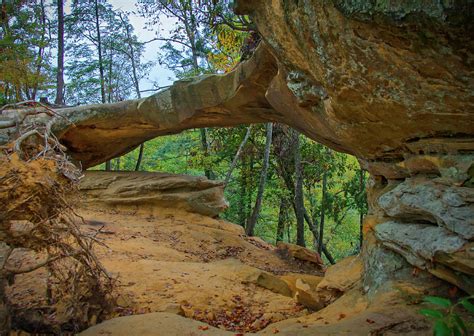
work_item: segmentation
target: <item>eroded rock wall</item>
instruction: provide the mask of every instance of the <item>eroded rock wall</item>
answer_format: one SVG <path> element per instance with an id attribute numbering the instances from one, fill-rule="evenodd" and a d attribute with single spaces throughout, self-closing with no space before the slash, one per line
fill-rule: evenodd
<path id="1" fill-rule="evenodd" d="M 458 1 L 442 4 L 435 1 L 386 2 L 380 1 L 292 1 L 288 0 L 266 1 L 239 0 L 236 6 L 237 12 L 250 15 L 256 23 L 265 41 L 279 62 L 279 69 L 266 94 L 268 101 L 283 116 L 287 110 L 293 110 L 293 117 L 284 121 L 313 138 L 334 148 L 356 155 L 373 177 L 369 186 L 370 212 L 365 224 L 365 289 L 372 292 L 388 281 L 411 276 L 413 268 L 421 269 L 452 283 L 472 294 L 474 290 L 473 248 L 474 218 L 474 89 L 472 25 L 474 14 L 472 2 Z"/>

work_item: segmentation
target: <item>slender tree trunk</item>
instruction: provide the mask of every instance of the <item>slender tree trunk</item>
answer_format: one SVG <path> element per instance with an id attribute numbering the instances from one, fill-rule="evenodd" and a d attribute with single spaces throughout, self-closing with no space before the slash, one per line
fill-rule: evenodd
<path id="1" fill-rule="evenodd" d="M 310 207 L 309 215 L 311 216 L 312 222 L 315 226 L 316 228 L 317 226 L 317 219 L 316 202 L 316 198 L 314 195 L 311 184 L 310 186 L 309 184 L 308 191 Z M 319 235 L 315 236 L 313 234 L 313 248 L 316 252 L 318 249 L 318 240 L 315 238 Z"/>
<path id="2" fill-rule="evenodd" d="M 313 234 L 315 240 L 319 240 L 319 234 L 316 225 L 312 222 L 310 217 L 305 208 L 305 212 L 304 216 L 306 223 L 307 221 L 308 226 Z M 335 260 L 334 259 L 327 248 L 323 243 L 322 246 L 322 251 L 328 260 L 331 264 L 335 264 Z"/>
<path id="3" fill-rule="evenodd" d="M 288 209 L 289 203 L 287 198 L 284 194 L 281 197 L 280 203 L 278 220 L 276 236 L 276 242 L 283 241 L 285 230 L 285 228 L 290 225 L 288 225 Z"/>
<path id="4" fill-rule="evenodd" d="M 205 158 L 209 157 L 210 150 L 208 141 L 207 136 L 207 128 L 201 128 L 200 131 L 201 143 Z M 214 179 L 214 174 L 211 168 L 205 167 L 204 172 L 205 172 L 205 176 L 209 179 Z M 207 161 L 206 164 L 207 166 Z"/>
<path id="5" fill-rule="evenodd" d="M 34 79 L 31 97 L 35 101 L 39 85 L 39 82 L 43 60 L 44 52 L 44 46 L 46 31 L 46 16 L 44 4 L 44 0 L 40 0 L 41 14 L 41 28 L 42 32 L 40 45 L 38 49 L 38 54 L 36 62 L 36 78 Z"/>
<path id="6" fill-rule="evenodd" d="M 272 139 L 272 135 L 273 123 L 266 123 L 266 142 L 263 163 L 257 195 L 257 196 L 254 208 L 246 229 L 247 235 L 252 236 L 254 235 L 254 229 L 258 219 L 260 212 L 264 190 L 265 187 L 269 162 L 270 151 Z"/>
<path id="7" fill-rule="evenodd" d="M 305 242 L 304 231 L 304 206 L 303 183 L 303 178 L 301 162 L 300 141 L 299 133 L 292 129 L 292 147 L 294 152 L 295 174 L 295 213 L 297 221 L 297 239 L 296 244 L 302 246 L 306 246 Z"/>
<path id="8" fill-rule="evenodd" d="M 99 17 L 99 7 L 98 0 L 95 0 L 95 21 L 96 27 L 97 43 L 99 63 L 100 88 L 101 92 L 101 99 L 102 103 L 106 102 L 105 86 L 104 73 L 104 68 L 102 52 L 102 48 L 100 28 Z M 111 166 L 111 160 L 107 160 L 105 166 L 105 171 L 111 171 L 112 167 Z"/>
<path id="9" fill-rule="evenodd" d="M 247 214 L 247 210 L 246 212 L 247 206 L 246 202 L 247 196 L 247 183 L 246 164 L 246 160 L 242 160 L 242 167 L 240 171 L 240 192 L 239 190 L 240 195 L 239 200 L 239 224 L 243 227 L 245 228 L 246 224 Z"/>
<path id="10" fill-rule="evenodd" d="M 143 158 L 144 148 L 144 143 L 142 143 L 139 148 L 139 152 L 136 163 L 135 170 L 135 171 L 139 171 L 140 169 L 141 163 Z"/>
<path id="11" fill-rule="evenodd" d="M 113 100 L 113 91 L 112 87 L 113 75 L 112 76 L 113 68 L 113 53 L 111 49 L 110 52 L 110 57 L 109 62 L 107 90 L 107 99 L 108 103 L 111 103 Z"/>
<path id="12" fill-rule="evenodd" d="M 252 205 L 253 183 L 253 179 L 254 157 L 255 156 L 251 155 L 249 160 L 248 160 L 247 181 L 247 193 L 246 210 L 245 229 L 248 225 L 248 223 L 250 219 L 252 211 Z"/>
<path id="13" fill-rule="evenodd" d="M 293 242 L 291 240 L 291 230 L 290 225 L 287 225 L 287 242 L 289 243 Z"/>
<path id="14" fill-rule="evenodd" d="M 224 188 L 228 184 L 232 175 L 232 173 L 236 166 L 241 153 L 250 136 L 252 126 L 248 126 L 246 133 L 234 157 L 227 174 L 226 175 Z"/>
<path id="15" fill-rule="evenodd" d="M 98 0 L 95 0 L 95 17 L 97 44 L 98 51 L 99 65 L 100 84 L 101 96 L 102 103 L 106 102 L 105 86 L 104 73 L 104 68 L 102 50 L 100 27 L 99 18 L 100 20 L 99 13 L 99 7 Z"/>
<path id="16" fill-rule="evenodd" d="M 321 211 L 320 220 L 319 233 L 318 252 L 321 254 L 323 246 L 324 231 L 325 219 L 326 203 L 327 183 L 327 174 L 326 171 L 323 175 L 322 186 L 322 196 Z"/>
<path id="17" fill-rule="evenodd" d="M 364 214 L 362 209 L 361 207 L 359 214 L 359 247 L 360 251 L 362 249 L 363 239 L 363 226 Z M 359 192 L 361 196 L 364 191 L 365 186 L 364 175 L 364 170 L 360 169 L 359 184 Z"/>
<path id="18" fill-rule="evenodd" d="M 187 21 L 184 22 L 187 35 L 190 43 L 192 56 L 194 75 L 195 76 L 199 75 L 199 70 L 198 55 L 195 36 L 196 31 L 196 27 L 190 27 Z M 210 151 L 209 144 L 207 137 L 207 128 L 201 128 L 200 131 L 201 143 L 205 159 L 209 156 Z M 204 171 L 205 175 L 208 179 L 214 179 L 214 174 L 211 168 L 205 167 Z M 190 2 L 190 6 L 192 6 L 192 2 Z M 192 7 L 190 13 L 192 14 Z"/>
<path id="19" fill-rule="evenodd" d="M 132 37 L 130 31 L 130 26 L 123 18 L 121 14 L 118 14 L 125 28 L 127 36 L 127 41 L 129 50 L 129 54 L 132 67 L 132 76 L 135 89 L 137 98 L 141 99 L 141 95 L 139 81 L 137 73 L 137 69 L 135 57 L 135 53 L 134 48 L 132 42 Z M 143 157 L 144 147 L 144 143 L 142 143 L 139 148 L 139 152 L 136 163 L 135 167 L 135 171 L 139 171 L 140 167 Z"/>
<path id="20" fill-rule="evenodd" d="M 281 176 L 286 186 L 293 196 L 293 200 L 292 205 L 296 214 L 296 206 L 294 200 L 294 184 L 290 175 L 286 173 L 283 167 L 280 167 L 281 172 Z M 315 240 L 319 242 L 319 233 L 316 226 L 311 219 L 305 207 L 304 209 L 304 218 L 307 223 L 309 228 L 313 235 Z M 322 251 L 328 260 L 332 264 L 336 264 L 334 259 L 324 244 L 322 246 Z"/>
<path id="21" fill-rule="evenodd" d="M 60 105 L 64 105 L 64 0 L 58 0 L 57 4 L 58 26 L 58 41 L 57 64 L 57 74 L 56 93 L 55 104 Z"/>

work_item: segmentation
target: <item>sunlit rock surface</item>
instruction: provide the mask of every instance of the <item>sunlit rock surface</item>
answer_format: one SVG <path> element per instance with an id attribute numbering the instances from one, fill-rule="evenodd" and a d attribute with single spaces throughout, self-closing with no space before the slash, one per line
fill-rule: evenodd
<path id="1" fill-rule="evenodd" d="M 84 199 L 85 204 L 96 209 L 111 208 L 129 209 L 142 212 L 153 213 L 155 209 L 166 208 L 179 209 L 212 217 L 216 216 L 227 208 L 227 203 L 224 198 L 223 182 L 209 180 L 203 177 L 162 173 L 134 172 L 117 172 L 87 171 L 80 183 L 79 188 Z"/>

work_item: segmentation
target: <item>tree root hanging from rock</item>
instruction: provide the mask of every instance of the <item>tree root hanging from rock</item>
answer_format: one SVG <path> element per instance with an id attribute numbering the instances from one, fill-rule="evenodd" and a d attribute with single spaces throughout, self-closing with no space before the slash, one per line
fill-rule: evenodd
<path id="1" fill-rule="evenodd" d="M 57 115 L 49 107 L 33 105 L 13 113 L 10 136 L 10 143 L 2 148 L 0 155 L 0 323 L 0 334 L 6 334 L 12 326 L 28 330 L 28 316 L 33 309 L 36 316 L 41 316 L 39 323 L 37 318 L 33 331 L 38 332 L 38 323 L 42 332 L 53 333 L 76 332 L 100 321 L 113 307 L 113 291 L 114 281 L 99 262 L 93 251 L 93 245 L 100 242 L 93 236 L 82 233 L 77 223 L 81 220 L 67 200 L 76 190 L 76 185 L 82 174 L 80 169 L 70 162 L 62 146 L 51 132 L 51 126 Z M 19 307 L 8 303 L 5 292 L 8 285 L 12 284 L 16 275 L 32 272 L 42 268 L 49 273 L 47 288 L 47 302 L 40 307 Z M 41 261 L 28 261 L 28 265 L 19 265 L 12 257 L 15 251 L 26 251 L 34 253 Z M 46 113 L 50 118 L 35 118 L 40 113 Z"/>

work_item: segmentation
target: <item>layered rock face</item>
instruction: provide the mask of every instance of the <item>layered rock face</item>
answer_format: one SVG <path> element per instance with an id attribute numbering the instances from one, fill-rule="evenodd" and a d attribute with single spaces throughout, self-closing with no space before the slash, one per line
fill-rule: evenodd
<path id="1" fill-rule="evenodd" d="M 79 186 L 83 199 L 83 203 L 90 207 L 98 209 L 108 208 L 135 211 L 139 211 L 153 214 L 155 209 L 167 208 L 178 209 L 207 216 L 214 217 L 226 209 L 228 205 L 224 198 L 223 182 L 209 180 L 203 177 L 162 173 L 138 172 L 117 172 L 87 171 Z"/>
<path id="2" fill-rule="evenodd" d="M 473 5 L 460 1 L 442 5 L 438 2 L 308 1 L 255 1 L 239 0 L 237 4 L 237 12 L 250 15 L 255 21 L 264 39 L 279 62 L 279 70 L 265 95 L 274 109 L 282 114 L 293 109 L 294 117 L 285 121 L 313 138 L 334 148 L 356 155 L 373 178 L 369 187 L 370 212 L 365 224 L 365 290 L 376 290 L 388 280 L 409 275 L 410 269 L 406 262 L 452 283 L 472 294 L 474 290 L 474 188 L 474 90 L 473 59 L 474 47 L 472 35 Z"/>

